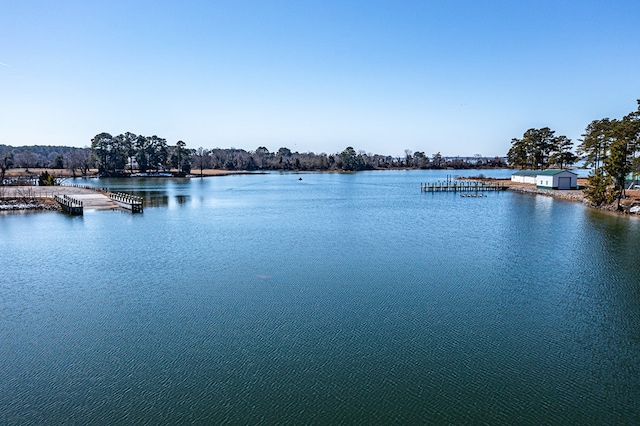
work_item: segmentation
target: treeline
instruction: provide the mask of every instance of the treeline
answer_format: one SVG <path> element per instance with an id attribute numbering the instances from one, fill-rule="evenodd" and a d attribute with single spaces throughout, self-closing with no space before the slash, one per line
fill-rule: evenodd
<path id="1" fill-rule="evenodd" d="M 247 151 L 240 149 L 222 149 L 218 148 L 210 150 L 199 147 L 192 155 L 194 170 L 211 168 L 216 169 L 257 171 L 255 170 L 310 171 L 328 171 L 332 170 L 351 171 L 393 169 L 436 169 L 451 168 L 458 169 L 481 168 L 501 168 L 506 167 L 505 161 L 498 157 L 491 158 L 479 157 L 443 157 L 439 152 L 430 157 L 423 152 L 406 150 L 404 156 L 400 157 L 387 156 L 357 151 L 352 147 L 348 147 L 340 153 L 332 154 L 299 153 L 283 147 L 272 153 L 265 147 L 260 147 L 253 151 Z"/>
<path id="2" fill-rule="evenodd" d="M 186 148 L 186 142 L 178 141 L 175 146 L 169 146 L 166 140 L 155 135 L 151 136 L 138 135 L 128 132 L 115 136 L 104 132 L 95 136 L 91 141 L 91 150 L 96 162 L 100 174 L 104 176 L 114 176 L 122 174 L 127 170 L 131 171 L 136 170 L 143 173 L 150 171 L 159 171 L 169 169 L 173 167 L 177 169 L 179 173 L 189 173 L 191 151 Z"/>
<path id="3" fill-rule="evenodd" d="M 0 145 L 0 183 L 4 178 L 6 170 L 13 167 L 25 168 L 27 170 L 31 168 L 70 169 L 74 175 L 79 175 L 86 174 L 89 169 L 96 165 L 89 148 L 81 148 L 61 146 L 41 146 L 43 145 L 13 147 L 6 145 Z"/>
<path id="4" fill-rule="evenodd" d="M 589 187 L 585 193 L 594 205 L 608 204 L 617 200 L 617 209 L 621 209 L 620 201 L 625 194 L 625 188 L 628 175 L 637 176 L 640 172 L 640 158 L 638 158 L 640 135 L 640 100 L 637 100 L 638 106 L 636 111 L 631 112 L 620 119 L 613 119 L 605 118 L 593 121 L 588 125 L 578 148 L 578 153 L 584 156 L 586 164 L 594 169 L 589 178 Z"/>
<path id="5" fill-rule="evenodd" d="M 471 157 L 443 157 L 439 152 L 430 157 L 423 152 L 406 150 L 404 157 L 396 157 L 371 154 L 348 147 L 340 153 L 333 154 L 297 153 L 283 146 L 275 152 L 271 152 L 265 147 L 259 147 L 254 151 L 233 148 L 225 149 L 220 148 L 210 149 L 201 148 L 187 149 L 184 141 L 178 141 L 175 146 L 169 145 L 165 139 L 157 136 L 143 136 L 128 132 L 114 137 L 108 133 L 101 133 L 92 138 L 91 149 L 101 174 L 112 176 L 135 171 L 167 171 L 175 169 L 180 173 L 188 173 L 192 170 L 217 169 L 236 171 L 279 171 L 326 171 L 331 170 L 352 171 L 401 168 L 422 169 L 432 169 L 453 168 L 457 169 L 476 168 L 499 168 L 506 167 L 505 161 L 500 157 L 487 158 L 479 156 Z"/>
<path id="6" fill-rule="evenodd" d="M 638 108 L 620 119 L 605 118 L 593 121 L 588 125 L 576 150 L 578 155 L 574 154 L 572 141 L 565 136 L 555 136 L 555 132 L 547 127 L 540 129 L 528 129 L 521 139 L 512 138 L 511 147 L 507 154 L 507 161 L 511 167 L 533 169 L 562 168 L 573 164 L 580 159 L 584 160 L 584 166 L 593 168 L 589 178 L 589 186 L 585 192 L 588 199 L 595 205 L 610 204 L 617 200 L 617 209 L 621 208 L 620 204 L 621 198 L 625 196 L 625 188 L 629 174 L 636 177 L 640 172 L 640 158 L 636 156 L 640 150 L 640 100 L 637 100 Z"/>
<path id="7" fill-rule="evenodd" d="M 73 176 L 86 175 L 89 169 L 98 169 L 101 176 L 120 176 L 133 173 L 175 171 L 179 174 L 187 174 L 193 170 L 216 169 L 235 171 L 349 171 L 395 169 L 472 169 L 504 168 L 508 165 L 502 157 L 484 157 L 477 155 L 470 157 L 445 157 L 438 152 L 430 156 L 421 151 L 405 150 L 404 155 L 399 157 L 374 154 L 348 147 L 340 153 L 330 154 L 308 152 L 304 153 L 294 152 L 284 146 L 273 152 L 262 146 L 253 151 L 233 148 L 195 149 L 187 148 L 185 142 L 179 141 L 174 145 L 169 145 L 166 139 L 156 136 L 145 136 L 127 132 L 116 136 L 103 132 L 91 139 L 91 146 L 86 148 L 55 146 L 32 146 L 14 147 L 0 144 L 0 169 L 3 179 L 6 169 L 16 167 L 28 169 L 33 168 L 69 169 Z"/>
<path id="8" fill-rule="evenodd" d="M 521 139 L 513 138 L 511 142 L 511 147 L 507 154 L 507 161 L 511 167 L 526 169 L 545 169 L 553 167 L 563 168 L 574 164 L 580 158 L 572 152 L 573 148 L 573 143 L 570 139 L 563 135 L 555 136 L 555 132 L 547 127 L 539 129 L 532 128 L 526 131 Z"/>
<path id="9" fill-rule="evenodd" d="M 0 144 L 0 156 L 5 157 L 11 157 L 14 166 L 24 168 L 52 168 L 59 169 L 66 168 L 68 164 L 76 162 L 83 157 L 90 158 L 90 148 L 81 148 L 62 146 L 44 146 L 42 145 L 14 147 Z"/>

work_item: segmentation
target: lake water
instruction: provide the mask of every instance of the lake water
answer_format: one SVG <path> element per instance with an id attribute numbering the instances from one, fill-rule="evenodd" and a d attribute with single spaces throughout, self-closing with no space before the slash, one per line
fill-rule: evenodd
<path id="1" fill-rule="evenodd" d="M 640 221 L 588 210 L 582 204 L 503 191 L 480 198 L 420 193 L 420 183 L 445 179 L 446 171 L 393 171 L 350 174 L 262 174 L 192 179 L 94 180 L 87 183 L 145 196 L 144 214 L 88 210 L 81 218 L 55 213 L 2 214 L 0 222 L 0 424 L 299 424 L 640 424 Z M 487 175 L 508 176 L 510 171 L 481 171 Z"/>

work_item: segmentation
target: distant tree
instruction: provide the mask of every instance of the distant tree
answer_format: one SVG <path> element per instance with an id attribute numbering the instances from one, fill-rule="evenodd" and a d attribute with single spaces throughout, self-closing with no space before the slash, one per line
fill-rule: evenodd
<path id="1" fill-rule="evenodd" d="M 604 161 L 603 169 L 607 176 L 610 177 L 613 184 L 612 192 L 615 199 L 617 199 L 617 207 L 619 211 L 621 207 L 620 203 L 625 191 L 625 180 L 627 175 L 631 170 L 631 165 L 627 160 L 629 154 L 627 142 L 624 138 L 616 138 L 616 140 L 611 144 L 609 156 Z"/>
<path id="2" fill-rule="evenodd" d="M 55 176 L 56 175 L 50 174 L 45 170 L 39 175 L 38 180 L 38 185 L 41 186 L 49 186 L 58 185 L 58 182 Z"/>
<path id="3" fill-rule="evenodd" d="M 127 132 L 118 136 L 122 148 L 125 153 L 128 165 L 128 168 L 131 173 L 133 172 L 133 161 L 135 157 L 136 153 L 136 145 L 138 137 L 135 133 Z"/>
<path id="4" fill-rule="evenodd" d="M 99 174 L 110 176 L 121 174 L 125 167 L 127 160 L 128 150 L 122 134 L 115 137 L 108 133 L 100 133 L 92 139 L 91 149 L 98 162 Z"/>
<path id="5" fill-rule="evenodd" d="M 95 162 L 88 147 L 86 147 L 81 150 L 77 152 L 77 159 L 81 173 L 85 177 L 88 173 L 89 169 L 95 167 Z"/>
<path id="6" fill-rule="evenodd" d="M 150 163 L 150 157 L 152 149 L 150 138 L 140 135 L 134 141 L 135 158 L 138 164 L 138 168 L 140 172 L 145 173 L 148 171 Z"/>
<path id="7" fill-rule="evenodd" d="M 554 136 L 555 131 L 553 131 L 547 127 L 540 129 L 530 129 L 525 132 L 522 139 L 525 146 L 529 147 L 530 154 L 533 158 L 533 166 L 537 169 L 546 169 L 549 165 L 549 159 L 552 153 L 557 150 L 557 140 Z"/>
<path id="8" fill-rule="evenodd" d="M 109 168 L 111 150 L 112 152 L 113 139 L 112 135 L 104 132 L 95 136 L 91 141 L 91 147 L 92 151 L 96 158 L 98 163 L 98 169 L 99 173 L 103 173 L 108 172 Z"/>
<path id="9" fill-rule="evenodd" d="M 507 166 L 504 159 L 500 157 L 497 156 L 492 159 L 488 161 L 488 166 L 492 167 L 493 168 L 506 168 Z"/>
<path id="10" fill-rule="evenodd" d="M 255 164 L 257 168 L 262 169 L 268 169 L 270 161 L 272 157 L 271 153 L 269 151 L 266 147 L 261 146 L 256 149 L 253 154 Z"/>
<path id="11" fill-rule="evenodd" d="M 38 163 L 37 157 L 33 154 L 31 150 L 26 150 L 16 156 L 15 160 L 19 167 L 23 167 L 28 172 L 30 168 L 37 167 Z"/>
<path id="12" fill-rule="evenodd" d="M 573 143 L 570 139 L 563 135 L 556 137 L 555 147 L 556 151 L 550 156 L 550 163 L 558 166 L 561 170 L 566 166 L 570 166 L 574 164 L 580 158 L 572 152 L 573 147 Z"/>
<path id="13" fill-rule="evenodd" d="M 328 155 L 324 153 L 317 154 L 314 160 L 314 168 L 318 170 L 328 170 L 330 169 L 332 164 L 331 163 Z"/>
<path id="14" fill-rule="evenodd" d="M 507 154 L 507 160 L 510 166 L 516 168 L 522 169 L 529 168 L 533 168 L 533 163 L 532 159 L 529 155 L 529 151 L 528 148 L 522 140 L 516 138 L 512 138 L 511 143 L 511 147 Z"/>
<path id="15" fill-rule="evenodd" d="M 277 154 L 276 155 L 280 157 L 289 157 L 292 155 L 291 150 L 285 147 L 281 147 L 277 152 Z"/>
<path id="16" fill-rule="evenodd" d="M 4 181 L 7 170 L 12 167 L 13 163 L 13 154 L 9 148 L 10 147 L 0 146 L 0 186 L 4 185 Z"/>
<path id="17" fill-rule="evenodd" d="M 327 156 L 327 165 L 330 170 L 334 169 L 336 165 L 336 155 L 332 154 Z"/>
<path id="18" fill-rule="evenodd" d="M 210 167 L 210 151 L 200 146 L 196 151 L 195 149 L 194 158 L 196 167 L 200 169 L 200 175 L 203 176 L 203 169 Z"/>
<path id="19" fill-rule="evenodd" d="M 588 178 L 589 183 L 588 187 L 584 191 L 585 196 L 594 206 L 599 206 L 603 204 L 608 204 L 614 201 L 614 195 L 608 190 L 612 182 L 610 177 L 600 171 L 596 170 Z"/>
<path id="20" fill-rule="evenodd" d="M 186 143 L 180 140 L 172 150 L 171 159 L 171 165 L 176 168 L 179 172 L 184 171 L 188 173 L 185 169 L 188 168 L 190 169 L 188 159 L 189 161 L 189 152 L 186 148 Z"/>
<path id="21" fill-rule="evenodd" d="M 91 149 L 97 160 L 99 173 L 106 173 L 108 174 L 111 168 L 110 166 L 112 162 L 111 155 L 113 148 L 113 138 L 111 134 L 103 132 L 95 136 L 91 141 Z"/>
<path id="22" fill-rule="evenodd" d="M 52 168 L 57 169 L 63 169 L 64 167 L 64 163 L 63 156 L 59 154 L 57 154 L 54 159 L 52 164 Z"/>
<path id="23" fill-rule="evenodd" d="M 151 136 L 146 136 L 138 135 L 133 143 L 135 151 L 135 156 L 140 172 L 146 172 L 151 169 L 158 170 L 167 166 L 169 158 L 168 146 L 166 140 L 155 135 Z M 187 151 L 182 151 L 183 155 L 185 155 Z"/>
<path id="24" fill-rule="evenodd" d="M 412 155 L 413 151 L 409 149 L 405 149 L 404 151 L 405 155 L 405 166 L 407 167 L 411 167 L 413 163 L 413 157 Z"/>
<path id="25" fill-rule="evenodd" d="M 640 137 L 640 101 L 637 102 L 639 106 L 638 110 L 627 115 L 621 120 L 614 120 L 612 131 L 612 142 L 609 148 L 609 155 L 605 158 L 603 167 L 606 174 L 610 176 L 613 182 L 613 190 L 618 203 L 618 210 L 621 210 L 621 198 L 625 196 L 625 184 L 627 175 L 633 170 L 633 161 Z"/>
<path id="26" fill-rule="evenodd" d="M 86 175 L 87 171 L 89 167 L 88 161 L 90 156 L 88 149 L 84 148 L 74 148 L 64 154 L 64 163 L 66 164 L 66 168 L 71 172 L 73 177 L 77 177 L 76 176 L 77 171 L 80 171 L 82 175 Z"/>
<path id="27" fill-rule="evenodd" d="M 630 172 L 637 175 L 640 171 L 640 158 L 637 157 L 638 152 L 640 152 L 640 100 L 637 100 L 637 109 L 623 118 L 625 129 L 623 130 L 624 136 L 627 140 L 628 147 L 627 148 L 628 156 L 627 160 L 630 164 Z"/>
<path id="28" fill-rule="evenodd" d="M 438 152 L 432 155 L 432 162 L 435 168 L 441 168 L 442 166 L 443 158 L 440 152 Z"/>
<path id="29" fill-rule="evenodd" d="M 592 167 L 597 170 L 602 166 L 602 162 L 607 155 L 612 141 L 612 124 L 609 118 L 592 121 L 587 127 L 580 144 L 577 148 L 578 154 L 584 156 L 586 167 Z"/>
<path id="30" fill-rule="evenodd" d="M 594 167 L 588 178 L 589 183 L 587 188 L 584 192 L 586 198 L 593 204 L 597 206 L 612 203 L 615 197 L 610 188 L 612 181 L 611 177 L 606 175 L 603 167 L 604 161 L 607 157 L 613 140 L 613 128 L 614 124 L 610 119 L 593 120 L 587 127 L 581 143 L 578 147 L 578 152 L 585 157 L 585 165 Z"/>
<path id="31" fill-rule="evenodd" d="M 160 138 L 154 135 L 149 138 L 150 140 L 150 148 L 151 148 L 149 160 L 152 167 L 157 171 L 162 167 L 166 166 L 168 159 L 168 152 L 167 143 L 164 138 Z"/>
<path id="32" fill-rule="evenodd" d="M 348 147 L 339 154 L 340 164 L 340 169 L 346 171 L 353 171 L 364 170 L 364 161 L 361 155 L 357 154 L 353 147 Z"/>
<path id="33" fill-rule="evenodd" d="M 635 169 L 637 162 L 635 157 L 640 139 L 640 100 L 638 100 L 638 109 L 628 114 L 621 119 L 605 119 L 592 121 L 587 127 L 583 140 L 578 150 L 586 155 L 587 163 L 594 166 L 594 170 L 589 179 L 589 187 L 585 194 L 590 201 L 595 204 L 617 200 L 617 208 L 621 210 L 621 200 L 625 193 L 625 184 L 627 175 Z"/>
<path id="34" fill-rule="evenodd" d="M 413 166 L 416 167 L 420 169 L 425 169 L 427 168 L 429 164 L 429 160 L 428 156 L 426 156 L 424 152 L 418 151 L 416 151 L 413 156 Z"/>
<path id="35" fill-rule="evenodd" d="M 225 154 L 224 150 L 223 150 L 219 148 L 216 148 L 212 150 L 211 149 L 209 161 L 210 159 L 210 167 L 214 169 L 223 169 L 224 159 L 226 154 Z"/>

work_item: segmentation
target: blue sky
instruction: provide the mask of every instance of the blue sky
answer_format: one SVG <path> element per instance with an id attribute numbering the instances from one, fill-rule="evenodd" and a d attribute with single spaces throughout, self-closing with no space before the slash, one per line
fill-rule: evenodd
<path id="1" fill-rule="evenodd" d="M 86 146 L 97 132 L 132 133 L 165 137 L 170 145 L 182 139 L 191 148 L 233 147 L 253 150 L 262 145 L 273 151 L 283 146 L 299 152 L 336 153 L 348 146 L 371 153 L 402 155 L 405 149 L 448 155 L 506 155 L 512 137 L 521 137 L 527 128 L 548 126 L 576 141 L 590 121 L 606 117 L 617 118 L 635 110 L 640 93 L 640 1 L 636 0 L 406 1 L 305 0 L 219 1 L 58 1 L 0 0 L 0 144 Z"/>

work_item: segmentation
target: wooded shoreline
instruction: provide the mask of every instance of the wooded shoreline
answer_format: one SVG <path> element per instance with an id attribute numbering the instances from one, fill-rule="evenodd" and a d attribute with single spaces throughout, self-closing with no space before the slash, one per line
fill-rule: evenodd
<path id="1" fill-rule="evenodd" d="M 54 194 L 67 195 L 90 194 L 95 190 L 62 185 L 49 186 L 23 185 L 25 186 L 0 186 L 0 212 L 11 211 L 61 211 L 60 207 L 53 199 Z M 598 210 L 616 212 L 616 206 L 592 206 L 585 197 L 582 189 L 578 190 L 553 190 L 537 188 L 533 185 L 513 182 L 509 179 L 487 178 L 473 178 L 484 182 L 501 183 L 511 191 L 526 194 L 550 196 L 559 199 L 577 202 L 581 202 L 590 207 Z M 631 207 L 640 206 L 640 190 L 627 190 L 627 198 L 623 200 L 623 210 L 619 214 L 628 215 Z M 211 177 L 241 174 L 256 174 L 256 172 L 236 171 L 210 169 L 203 170 L 202 177 Z M 27 176 L 35 177 L 42 170 L 31 169 L 26 176 L 24 170 L 11 169 L 11 177 Z M 581 177 L 578 181 L 580 188 L 585 188 L 589 180 Z M 200 173 L 189 175 L 189 178 L 200 178 Z"/>

